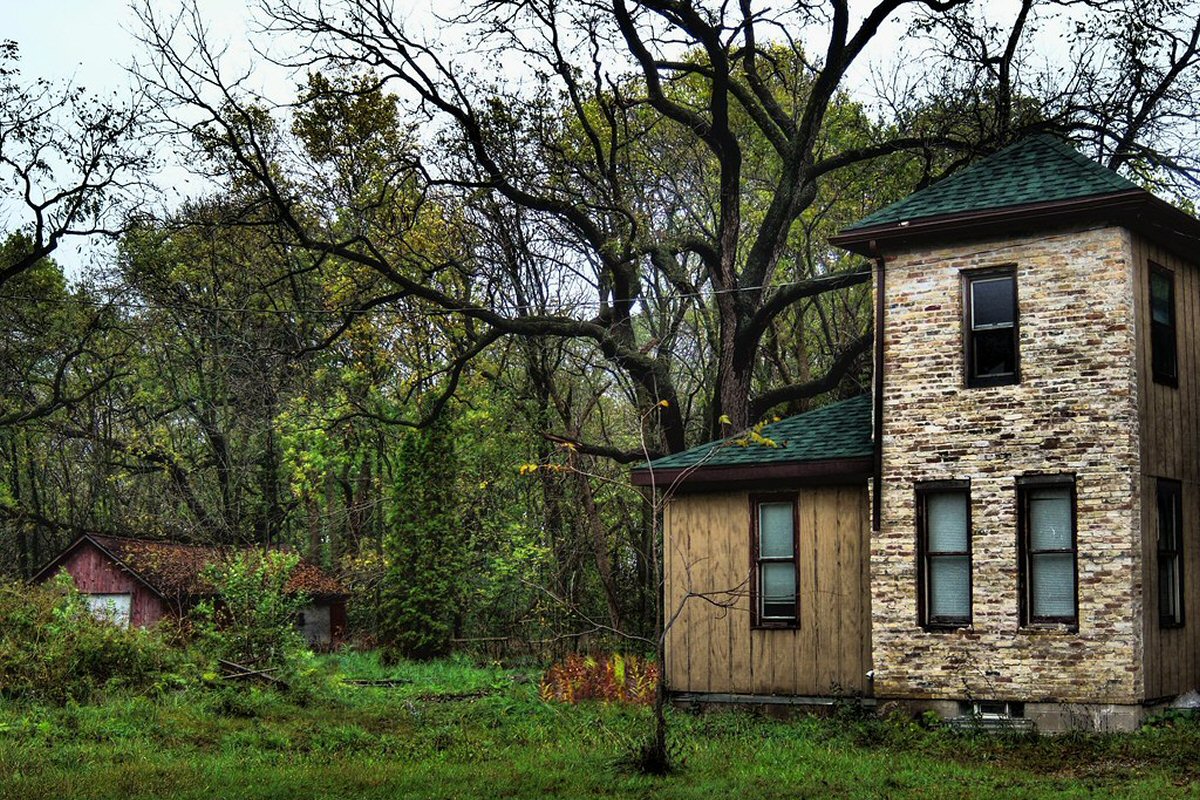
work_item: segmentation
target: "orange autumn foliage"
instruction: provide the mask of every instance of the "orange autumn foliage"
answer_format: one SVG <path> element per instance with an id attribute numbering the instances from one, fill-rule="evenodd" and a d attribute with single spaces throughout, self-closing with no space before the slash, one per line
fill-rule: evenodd
<path id="1" fill-rule="evenodd" d="M 570 654 L 566 659 L 551 666 L 540 681 L 540 695 L 544 700 L 574 703 L 584 700 L 638 704 L 649 704 L 653 701 L 659 677 L 658 663 L 630 655 L 613 654 L 606 656 Z"/>

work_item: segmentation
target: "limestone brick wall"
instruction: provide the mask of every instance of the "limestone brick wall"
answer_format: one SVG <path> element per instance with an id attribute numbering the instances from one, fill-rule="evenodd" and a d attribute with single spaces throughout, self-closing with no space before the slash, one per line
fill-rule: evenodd
<path id="1" fill-rule="evenodd" d="M 873 646 L 876 696 L 885 697 L 1127 703 L 1142 699 L 1142 586 L 1133 277 L 1128 232 L 1118 228 L 1098 228 L 1031 237 L 1000 239 L 888 254 L 886 285 L 882 520 L 871 551 Z M 1076 474 L 1079 628 L 1019 626 L 1017 476 L 1033 473 Z M 922 630 L 918 619 L 915 484 L 922 480 L 971 480 L 973 567 L 973 625 L 948 632 Z M 1016 265 L 1021 382 L 1016 386 L 965 388 L 962 321 L 962 270 Z"/>

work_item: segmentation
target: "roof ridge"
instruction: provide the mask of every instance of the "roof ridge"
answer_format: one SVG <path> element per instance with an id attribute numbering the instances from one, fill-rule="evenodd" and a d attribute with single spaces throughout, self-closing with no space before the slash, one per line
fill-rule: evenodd
<path id="1" fill-rule="evenodd" d="M 165 546 L 189 548 L 203 550 L 259 550 L 263 549 L 299 552 L 296 548 L 290 545 L 268 545 L 246 544 L 180 542 L 172 539 L 154 539 L 143 537 L 124 536 L 116 534 L 88 533 L 88 537 L 101 540 L 108 539 L 124 542 L 138 543 L 159 546 Z"/>

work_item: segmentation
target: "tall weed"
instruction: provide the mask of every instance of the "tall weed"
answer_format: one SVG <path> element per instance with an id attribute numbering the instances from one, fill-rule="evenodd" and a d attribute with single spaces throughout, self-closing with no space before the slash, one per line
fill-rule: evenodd
<path id="1" fill-rule="evenodd" d="M 288 581 L 299 560 L 296 554 L 274 551 L 266 553 L 241 553 L 222 563 L 208 566 L 206 573 L 220 599 L 199 604 L 194 611 L 198 640 L 209 653 L 234 662 L 262 669 L 292 672 L 307 653 L 307 646 L 294 621 L 297 613 L 308 604 L 306 595 L 287 592 Z"/>
<path id="2" fill-rule="evenodd" d="M 551 666 L 544 675 L 540 684 L 540 694 L 543 699 L 572 703 L 591 699 L 645 705 L 653 702 L 660 672 L 657 663 L 631 655 L 612 654 L 606 657 L 586 656 L 571 653 L 566 659 Z"/>

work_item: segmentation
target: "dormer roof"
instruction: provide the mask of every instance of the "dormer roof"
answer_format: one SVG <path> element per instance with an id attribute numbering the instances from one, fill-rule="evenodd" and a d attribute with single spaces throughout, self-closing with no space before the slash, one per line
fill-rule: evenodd
<path id="1" fill-rule="evenodd" d="M 872 254 L 872 244 L 879 251 L 920 242 L 1043 230 L 1074 224 L 1101 223 L 1120 224 L 1146 234 L 1163 245 L 1192 257 L 1200 242 L 1200 221 L 1163 201 L 1113 171 L 1085 157 L 1068 142 L 1056 136 L 1046 134 L 1025 138 L 899 201 L 874 212 L 831 238 L 831 243 L 862 254 Z"/>

